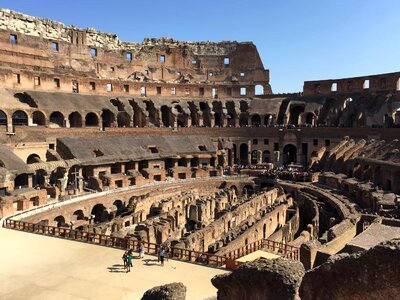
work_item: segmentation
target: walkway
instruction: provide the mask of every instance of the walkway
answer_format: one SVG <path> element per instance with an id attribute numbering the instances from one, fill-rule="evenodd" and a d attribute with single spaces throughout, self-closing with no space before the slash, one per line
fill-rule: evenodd
<path id="1" fill-rule="evenodd" d="M 169 260 L 164 267 L 160 267 L 154 257 L 146 256 L 150 260 L 147 266 L 145 261 L 134 259 L 132 271 L 127 274 L 122 272 L 121 261 L 122 251 L 115 249 L 43 236 L 0 228 L 0 238 L 2 249 L 0 259 L 0 299 L 98 299 L 140 299 L 145 291 L 154 286 L 174 282 L 182 282 L 187 288 L 187 299 L 211 299 L 216 296 L 216 290 L 212 285 L 210 280 L 213 276 L 227 272 L 222 270 L 199 266 L 194 264 Z"/>

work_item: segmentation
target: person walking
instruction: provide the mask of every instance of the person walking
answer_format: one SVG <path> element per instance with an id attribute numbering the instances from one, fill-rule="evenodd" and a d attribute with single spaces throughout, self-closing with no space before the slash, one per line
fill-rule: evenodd
<path id="1" fill-rule="evenodd" d="M 127 264 L 127 269 L 126 273 L 130 272 L 130 267 L 133 267 L 132 262 L 132 256 L 129 252 L 127 255 L 127 260 L 126 258 L 127 263 L 126 266 Z"/>
<path id="2" fill-rule="evenodd" d="M 123 261 L 124 269 L 128 268 L 127 267 L 127 251 L 125 251 L 122 257 Z"/>
<path id="3" fill-rule="evenodd" d="M 162 245 L 160 248 L 159 257 L 161 264 L 161 266 L 165 266 L 164 265 L 165 251 L 163 247 Z"/>
<path id="4" fill-rule="evenodd" d="M 143 242 L 141 242 L 139 248 L 139 255 L 140 259 L 143 259 L 144 257 L 144 253 L 145 251 Z"/>

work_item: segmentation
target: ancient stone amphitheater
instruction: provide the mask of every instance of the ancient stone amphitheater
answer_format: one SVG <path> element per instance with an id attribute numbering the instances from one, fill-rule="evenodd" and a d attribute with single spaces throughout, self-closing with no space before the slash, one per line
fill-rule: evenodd
<path id="1" fill-rule="evenodd" d="M 295 94 L 273 94 L 269 81 L 269 70 L 265 70 L 255 45 L 250 42 L 181 42 L 170 38 L 144 39 L 143 43 L 123 42 L 114 34 L 79 28 L 6 10 L 0 10 L 0 191 L 0 217 L 5 228 L 58 238 L 121 249 L 136 249 L 143 244 L 147 254 L 157 254 L 159 244 L 169 247 L 170 259 L 234 271 L 216 277 L 211 281 L 218 290 L 218 299 L 396 299 L 400 290 L 400 140 L 400 72 L 359 77 L 305 82 L 303 92 Z M 181 283 L 149 291 L 142 299 L 185 299 L 186 289 Z M 265 252 L 276 259 L 263 259 Z"/>

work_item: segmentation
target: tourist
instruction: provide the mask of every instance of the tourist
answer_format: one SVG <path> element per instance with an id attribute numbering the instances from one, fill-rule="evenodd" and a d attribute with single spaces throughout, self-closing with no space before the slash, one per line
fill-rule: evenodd
<path id="1" fill-rule="evenodd" d="M 127 255 L 128 253 L 129 252 L 125 251 L 122 257 L 123 261 L 124 269 L 128 268 L 127 267 Z"/>
<path id="2" fill-rule="evenodd" d="M 161 263 L 161 266 L 164 266 L 164 263 L 165 251 L 162 245 L 160 248 L 159 257 L 159 259 Z"/>
<path id="3" fill-rule="evenodd" d="M 126 273 L 130 272 L 130 267 L 133 267 L 132 262 L 132 257 L 131 253 L 128 252 L 126 262 L 126 267 L 127 265 L 126 269 L 127 269 Z"/>
<path id="4" fill-rule="evenodd" d="M 145 251 L 143 242 L 140 242 L 139 249 L 139 255 L 140 259 L 143 259 L 144 257 L 144 253 Z"/>

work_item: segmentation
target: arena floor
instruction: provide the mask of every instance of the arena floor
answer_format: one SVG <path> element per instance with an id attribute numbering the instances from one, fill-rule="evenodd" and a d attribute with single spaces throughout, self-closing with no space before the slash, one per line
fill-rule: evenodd
<path id="1" fill-rule="evenodd" d="M 115 249 L 21 232 L 0 228 L 1 253 L 0 260 L 0 299 L 64 299 L 140 299 L 145 291 L 155 286 L 175 282 L 182 282 L 187 288 L 187 299 L 215 299 L 217 290 L 212 286 L 210 279 L 215 275 L 224 273 L 225 271 L 182 262 L 169 260 L 164 267 L 160 266 L 155 257 L 147 256 L 144 261 L 133 259 L 133 267 L 130 273 L 123 272 L 121 256 L 123 251 Z"/>

